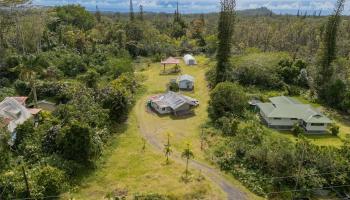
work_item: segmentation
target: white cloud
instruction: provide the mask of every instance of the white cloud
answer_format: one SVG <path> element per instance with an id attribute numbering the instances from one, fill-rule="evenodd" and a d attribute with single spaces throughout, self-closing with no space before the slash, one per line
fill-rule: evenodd
<path id="1" fill-rule="evenodd" d="M 258 8 L 263 6 L 276 11 L 283 12 L 294 12 L 298 9 L 312 11 L 320 10 L 329 11 L 333 10 L 336 0 L 241 0 L 237 2 L 237 9 L 241 10 L 244 9 Z M 74 3 L 79 4 L 93 11 L 97 4 L 101 10 L 112 11 L 128 11 L 129 0 L 33 0 L 33 5 L 46 5 L 44 6 L 70 4 Z M 219 10 L 219 0 L 178 0 L 181 11 L 186 13 L 193 12 L 213 12 Z M 177 0 L 133 0 L 135 7 L 141 4 L 143 5 L 146 11 L 173 12 L 176 6 Z M 346 4 L 345 13 L 350 14 L 350 3 Z"/>

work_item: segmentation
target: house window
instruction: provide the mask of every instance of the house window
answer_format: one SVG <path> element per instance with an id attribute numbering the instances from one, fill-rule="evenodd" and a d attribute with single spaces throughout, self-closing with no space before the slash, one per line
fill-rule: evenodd
<path id="1" fill-rule="evenodd" d="M 324 126 L 324 123 L 311 123 L 311 126 Z"/>
<path id="2" fill-rule="evenodd" d="M 282 118 L 272 118 L 275 120 L 282 120 Z"/>
<path id="3" fill-rule="evenodd" d="M 162 111 L 165 111 L 166 109 L 167 108 L 162 108 Z"/>

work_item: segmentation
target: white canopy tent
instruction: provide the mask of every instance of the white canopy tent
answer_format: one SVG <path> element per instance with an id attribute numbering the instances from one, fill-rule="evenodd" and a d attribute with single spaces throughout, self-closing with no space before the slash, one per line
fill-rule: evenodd
<path id="1" fill-rule="evenodd" d="M 183 59 L 184 59 L 185 64 L 188 65 L 197 65 L 197 63 L 195 59 L 192 55 L 188 54 L 186 54 Z"/>

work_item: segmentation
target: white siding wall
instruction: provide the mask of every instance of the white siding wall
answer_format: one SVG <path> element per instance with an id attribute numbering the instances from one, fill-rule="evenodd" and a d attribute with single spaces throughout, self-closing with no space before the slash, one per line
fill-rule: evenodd
<path id="1" fill-rule="evenodd" d="M 193 89 L 193 82 L 188 81 L 184 80 L 182 81 L 180 81 L 179 84 L 179 88 L 182 89 Z"/>
<path id="2" fill-rule="evenodd" d="M 153 108 L 160 114 L 166 114 L 171 113 L 171 109 L 169 108 L 164 108 L 160 107 L 155 103 L 151 102 L 151 104 L 152 108 Z"/>
<path id="3" fill-rule="evenodd" d="M 312 126 L 309 122 L 306 127 L 307 132 L 308 131 L 315 132 L 326 132 L 327 130 L 327 126 L 329 125 L 325 124 L 323 125 L 325 126 Z"/>
<path id="4" fill-rule="evenodd" d="M 292 126 L 296 123 L 298 123 L 298 120 L 293 120 L 289 118 L 283 118 L 279 119 L 269 118 L 265 116 L 263 112 L 260 112 L 260 114 L 265 120 L 268 124 L 270 126 Z"/>
<path id="5" fill-rule="evenodd" d="M 277 126 L 292 126 L 296 123 L 298 123 L 298 120 L 292 120 L 287 118 L 277 119 L 269 118 L 269 121 L 270 125 Z"/>

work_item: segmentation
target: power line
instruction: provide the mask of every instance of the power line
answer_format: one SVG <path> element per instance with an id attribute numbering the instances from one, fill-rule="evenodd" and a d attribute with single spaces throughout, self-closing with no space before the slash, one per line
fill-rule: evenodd
<path id="1" fill-rule="evenodd" d="M 316 188 L 303 189 L 287 190 L 276 192 L 272 192 L 266 194 L 268 195 L 273 194 L 277 194 L 291 192 L 309 191 L 314 190 L 330 189 L 337 188 L 346 187 L 350 187 L 350 184 L 346 184 L 348 185 L 339 185 L 331 186 Z"/>
<path id="2" fill-rule="evenodd" d="M 348 171 L 343 171 L 341 172 L 337 171 L 321 173 L 317 173 L 306 175 L 301 176 L 293 175 L 287 176 L 273 177 L 259 178 L 260 180 L 264 180 L 283 179 L 291 178 L 302 177 L 307 177 L 319 175 L 324 175 L 337 174 L 346 173 L 350 172 L 350 170 L 346 170 Z M 255 173 L 249 173 L 249 175 L 258 175 Z"/>

